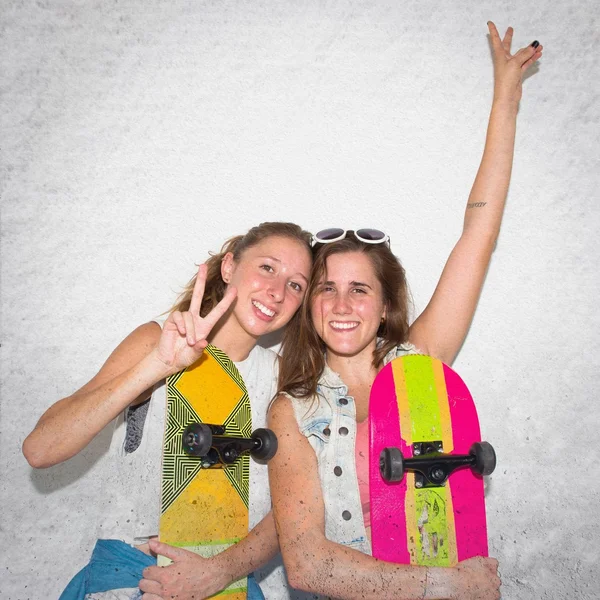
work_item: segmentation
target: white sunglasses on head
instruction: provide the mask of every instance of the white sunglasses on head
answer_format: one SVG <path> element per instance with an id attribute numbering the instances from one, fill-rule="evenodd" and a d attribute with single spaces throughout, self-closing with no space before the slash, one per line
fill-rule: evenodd
<path id="1" fill-rule="evenodd" d="M 346 238 L 348 235 L 352 235 L 357 239 L 362 242 L 370 244 L 377 244 L 389 242 L 389 236 L 380 230 L 374 229 L 369 229 L 347 230 L 340 228 L 329 228 L 320 231 L 313 236 L 313 245 L 333 243 Z"/>

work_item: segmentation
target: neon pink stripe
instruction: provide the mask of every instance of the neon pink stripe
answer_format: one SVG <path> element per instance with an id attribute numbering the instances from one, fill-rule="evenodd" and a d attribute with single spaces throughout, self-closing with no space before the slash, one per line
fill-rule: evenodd
<path id="1" fill-rule="evenodd" d="M 379 457 L 382 450 L 387 447 L 398 447 L 402 449 L 404 456 L 411 456 L 400 437 L 399 419 L 392 365 L 388 364 L 378 375 L 373 385 L 370 396 L 369 418 L 370 452 L 370 491 L 373 557 L 392 562 L 410 564 L 410 557 L 407 546 L 407 536 L 404 509 L 406 486 L 406 477 L 400 482 L 391 484 L 384 481 L 379 472 Z"/>
<path id="2" fill-rule="evenodd" d="M 458 560 L 461 561 L 476 556 L 488 556 L 486 517 L 485 512 L 483 480 L 469 469 L 460 469 L 450 476 L 451 488 L 455 519 Z M 468 389 L 458 375 L 444 364 L 444 373 L 450 405 L 454 447 L 454 454 L 468 454 L 472 443 L 481 439 L 477 414 Z"/>

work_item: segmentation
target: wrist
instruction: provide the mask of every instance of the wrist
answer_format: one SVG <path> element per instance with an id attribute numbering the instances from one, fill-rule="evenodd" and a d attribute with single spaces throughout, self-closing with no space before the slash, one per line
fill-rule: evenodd
<path id="1" fill-rule="evenodd" d="M 238 568 L 236 569 L 236 560 L 235 562 L 226 550 L 214 556 L 210 559 L 213 567 L 211 571 L 216 574 L 219 580 L 219 591 L 225 588 L 235 581 L 247 574 L 239 570 L 239 561 L 237 561 Z"/>
<path id="2" fill-rule="evenodd" d="M 147 371 L 149 376 L 153 379 L 154 383 L 165 379 L 179 370 L 174 365 L 170 365 L 163 360 L 160 356 L 158 348 L 156 346 L 139 364 Z"/>
<path id="3" fill-rule="evenodd" d="M 512 97 L 508 97 L 504 95 L 497 95 L 495 94 L 493 99 L 492 106 L 492 111 L 497 110 L 505 111 L 516 114 L 518 110 L 519 104 L 519 99 Z"/>
<path id="4" fill-rule="evenodd" d="M 423 596 L 423 600 L 430 600 L 442 598 L 455 598 L 454 589 L 455 591 L 454 578 L 456 573 L 454 568 L 436 567 L 427 567 L 424 591 Z"/>

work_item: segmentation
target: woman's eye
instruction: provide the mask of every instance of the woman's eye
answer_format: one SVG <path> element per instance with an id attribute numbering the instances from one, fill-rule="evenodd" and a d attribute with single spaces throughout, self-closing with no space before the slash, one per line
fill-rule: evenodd
<path id="1" fill-rule="evenodd" d="M 290 282 L 289 284 L 290 286 L 294 291 L 301 292 L 303 289 L 301 285 L 295 282 Z"/>
<path id="2" fill-rule="evenodd" d="M 273 267 L 267 264 L 264 264 L 260 266 L 260 268 L 270 273 L 274 272 L 274 271 Z"/>

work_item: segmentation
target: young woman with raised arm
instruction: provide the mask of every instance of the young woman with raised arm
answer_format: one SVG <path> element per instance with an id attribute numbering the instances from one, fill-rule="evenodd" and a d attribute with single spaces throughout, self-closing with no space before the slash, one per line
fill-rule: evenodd
<path id="1" fill-rule="evenodd" d="M 501 40 L 494 24 L 489 23 L 495 74 L 494 95 L 483 158 L 467 203 L 462 233 L 447 262 L 430 303 L 412 325 L 408 327 L 407 288 L 402 267 L 389 248 L 386 234 L 373 230 L 328 229 L 315 235 L 312 276 L 300 319 L 285 331 L 278 397 L 269 411 L 269 425 L 279 437 L 279 451 L 269 464 L 270 483 L 280 546 L 291 586 L 318 594 L 344 599 L 391 598 L 397 599 L 436 598 L 485 599 L 499 598 L 497 563 L 493 558 L 472 558 L 452 568 L 428 568 L 387 563 L 370 557 L 367 418 L 370 388 L 380 368 L 398 355 L 417 352 L 430 354 L 451 365 L 466 336 L 500 227 L 512 166 L 516 121 L 523 74 L 541 55 L 543 47 L 536 42 L 511 55 L 512 27 Z"/>
<path id="2" fill-rule="evenodd" d="M 158 534 L 161 476 L 160 467 L 166 405 L 165 379 L 195 362 L 209 342 L 229 354 L 245 380 L 251 401 L 253 426 L 265 427 L 268 404 L 276 391 L 278 361 L 275 353 L 256 345 L 259 337 L 284 327 L 296 314 L 306 292 L 311 265 L 310 234 L 290 223 L 264 223 L 226 242 L 221 252 L 204 263 L 166 320 L 147 323 L 134 330 L 114 351 L 95 377 L 72 395 L 56 402 L 45 412 L 22 446 L 29 464 L 40 469 L 62 462 L 80 452 L 102 429 L 117 420 L 111 449 L 118 457 L 118 481 L 125 489 L 107 486 L 105 500 L 122 506 L 122 514 L 102 528 L 102 538 L 95 547 L 90 563 L 71 581 L 60 600 L 91 598 L 123 599 L 140 598 L 140 589 L 145 600 L 199 598 L 211 596 L 239 578 L 255 571 L 268 597 L 288 598 L 283 568 L 270 562 L 268 572 L 258 573 L 278 552 L 277 537 L 271 513 L 266 467 L 251 460 L 250 532 L 246 538 L 210 560 L 150 539 Z M 175 563 L 165 568 L 157 567 L 151 552 L 171 557 Z M 249 599 L 264 598 L 258 585 L 249 578 Z"/>

